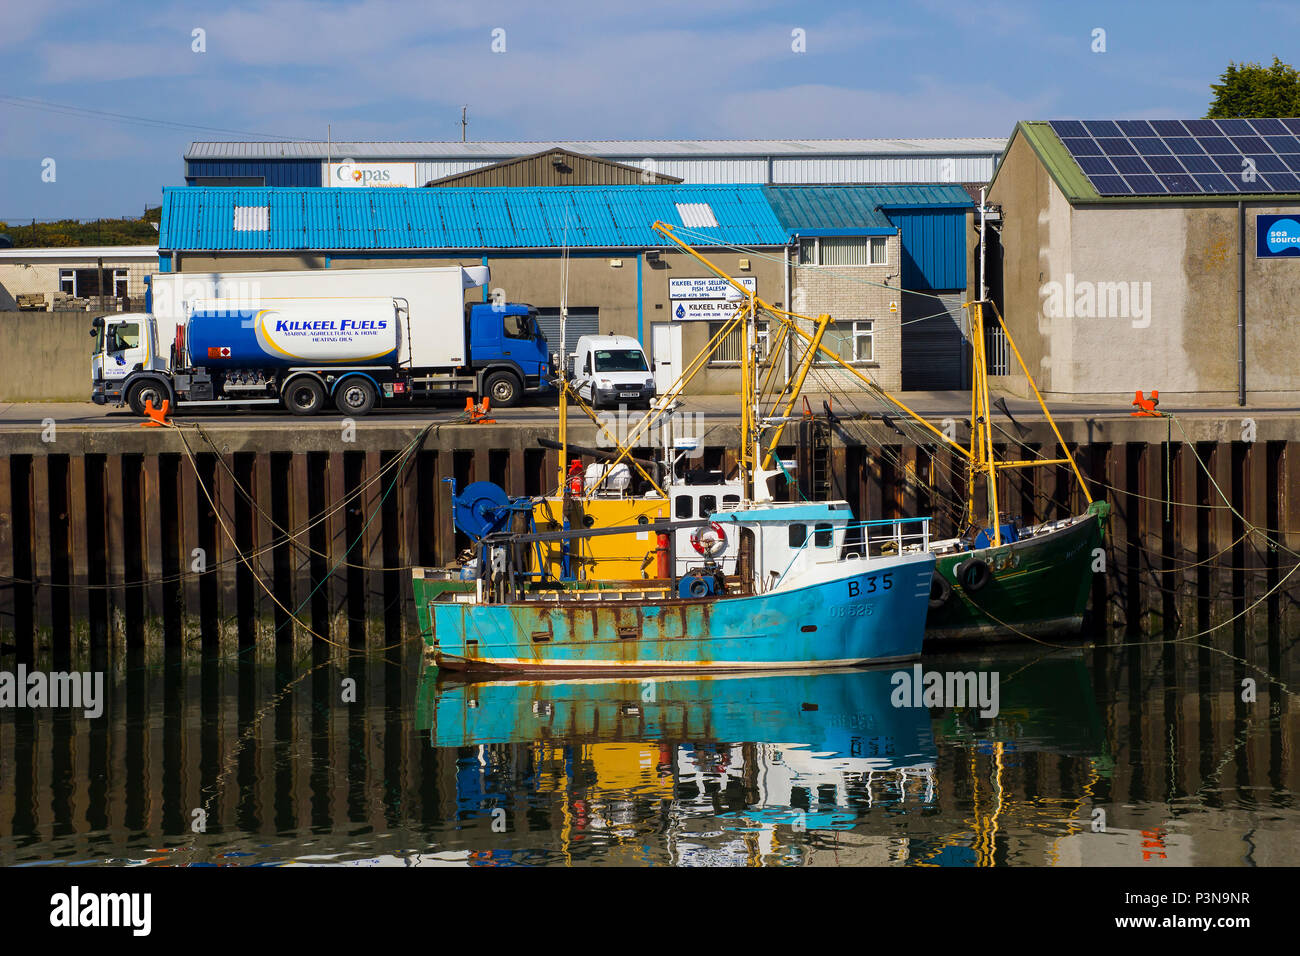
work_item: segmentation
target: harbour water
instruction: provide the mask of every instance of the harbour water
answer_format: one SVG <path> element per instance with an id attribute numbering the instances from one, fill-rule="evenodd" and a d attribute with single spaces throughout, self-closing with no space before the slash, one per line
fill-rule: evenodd
<path id="1" fill-rule="evenodd" d="M 747 676 L 463 683 L 422 668 L 417 641 L 408 640 L 381 656 L 234 658 L 198 661 L 130 656 L 109 675 L 103 714 L 94 720 L 67 709 L 0 708 L 0 864 L 347 865 L 1019 866 L 1023 865 L 1242 866 L 1300 864 L 1296 710 L 1289 689 L 1300 686 L 1294 634 L 1252 635 L 1229 627 L 1193 642 L 1103 633 L 1088 647 L 1019 646 L 923 657 L 922 674 L 983 676 L 983 699 L 914 706 L 913 667 Z M 1240 659 L 1267 660 L 1277 684 Z"/>

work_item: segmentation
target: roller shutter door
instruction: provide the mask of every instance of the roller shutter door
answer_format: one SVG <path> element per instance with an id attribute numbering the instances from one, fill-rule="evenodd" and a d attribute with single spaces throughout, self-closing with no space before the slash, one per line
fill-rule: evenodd
<path id="1" fill-rule="evenodd" d="M 902 333 L 902 383 L 904 390 L 960 390 L 969 387 L 969 354 L 963 332 L 962 293 L 941 294 L 939 299 L 917 296 L 904 297 L 913 300 L 904 314 Z"/>
<path id="2" fill-rule="evenodd" d="M 566 331 L 567 348 L 571 353 L 581 335 L 594 335 L 599 333 L 598 316 L 598 308 L 584 308 L 569 307 Z M 552 352 L 558 351 L 560 340 L 560 316 L 558 307 L 550 308 L 538 307 L 538 324 Z"/>

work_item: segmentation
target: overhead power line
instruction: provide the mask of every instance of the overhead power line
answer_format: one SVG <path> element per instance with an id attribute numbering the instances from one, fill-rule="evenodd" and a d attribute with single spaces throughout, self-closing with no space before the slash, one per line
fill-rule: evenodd
<path id="1" fill-rule="evenodd" d="M 138 125 L 152 128 L 185 130 L 259 137 L 268 140 L 303 141 L 302 137 L 206 126 L 138 116 L 51 102 L 39 99 L 0 94 L 0 104 L 108 122 Z"/>

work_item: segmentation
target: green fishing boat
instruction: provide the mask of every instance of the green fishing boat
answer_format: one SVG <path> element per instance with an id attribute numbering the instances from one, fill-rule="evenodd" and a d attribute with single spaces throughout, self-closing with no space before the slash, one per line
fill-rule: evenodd
<path id="1" fill-rule="evenodd" d="M 969 448 L 958 447 L 967 462 L 966 536 L 933 543 L 937 559 L 927 619 L 927 643 L 951 640 L 1010 640 L 1077 634 L 1082 628 L 1094 574 L 1105 566 L 1101 556 L 1109 505 L 1104 501 L 1093 501 L 1082 475 L 996 307 L 990 305 L 1065 457 L 1000 460 L 994 455 L 992 410 L 989 397 L 982 300 L 968 304 L 972 322 L 972 416 Z M 1007 469 L 1069 465 L 1088 504 L 1084 513 L 1032 526 L 1008 521 L 998 509 L 998 474 Z"/>
<path id="2" fill-rule="evenodd" d="M 980 640 L 1011 640 L 1073 634 L 1081 631 L 1089 599 L 1098 549 L 1102 547 L 1109 506 L 1105 501 L 1092 502 L 1085 514 L 1026 529 L 1025 536 L 1000 546 L 966 550 L 958 547 L 938 552 L 926 628 L 926 642 L 960 639 Z"/>

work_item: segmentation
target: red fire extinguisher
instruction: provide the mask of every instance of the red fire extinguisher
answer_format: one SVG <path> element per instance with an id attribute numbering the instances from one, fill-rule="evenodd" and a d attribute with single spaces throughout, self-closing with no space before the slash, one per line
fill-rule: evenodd
<path id="1" fill-rule="evenodd" d="M 667 579 L 671 577 L 671 561 L 669 541 L 669 536 L 665 531 L 657 534 L 657 547 L 656 552 L 657 558 L 656 573 L 658 578 Z"/>
<path id="2" fill-rule="evenodd" d="M 583 490 L 583 468 L 580 460 L 572 460 L 570 466 L 568 474 L 568 485 L 570 494 L 575 497 L 581 497 Z"/>

